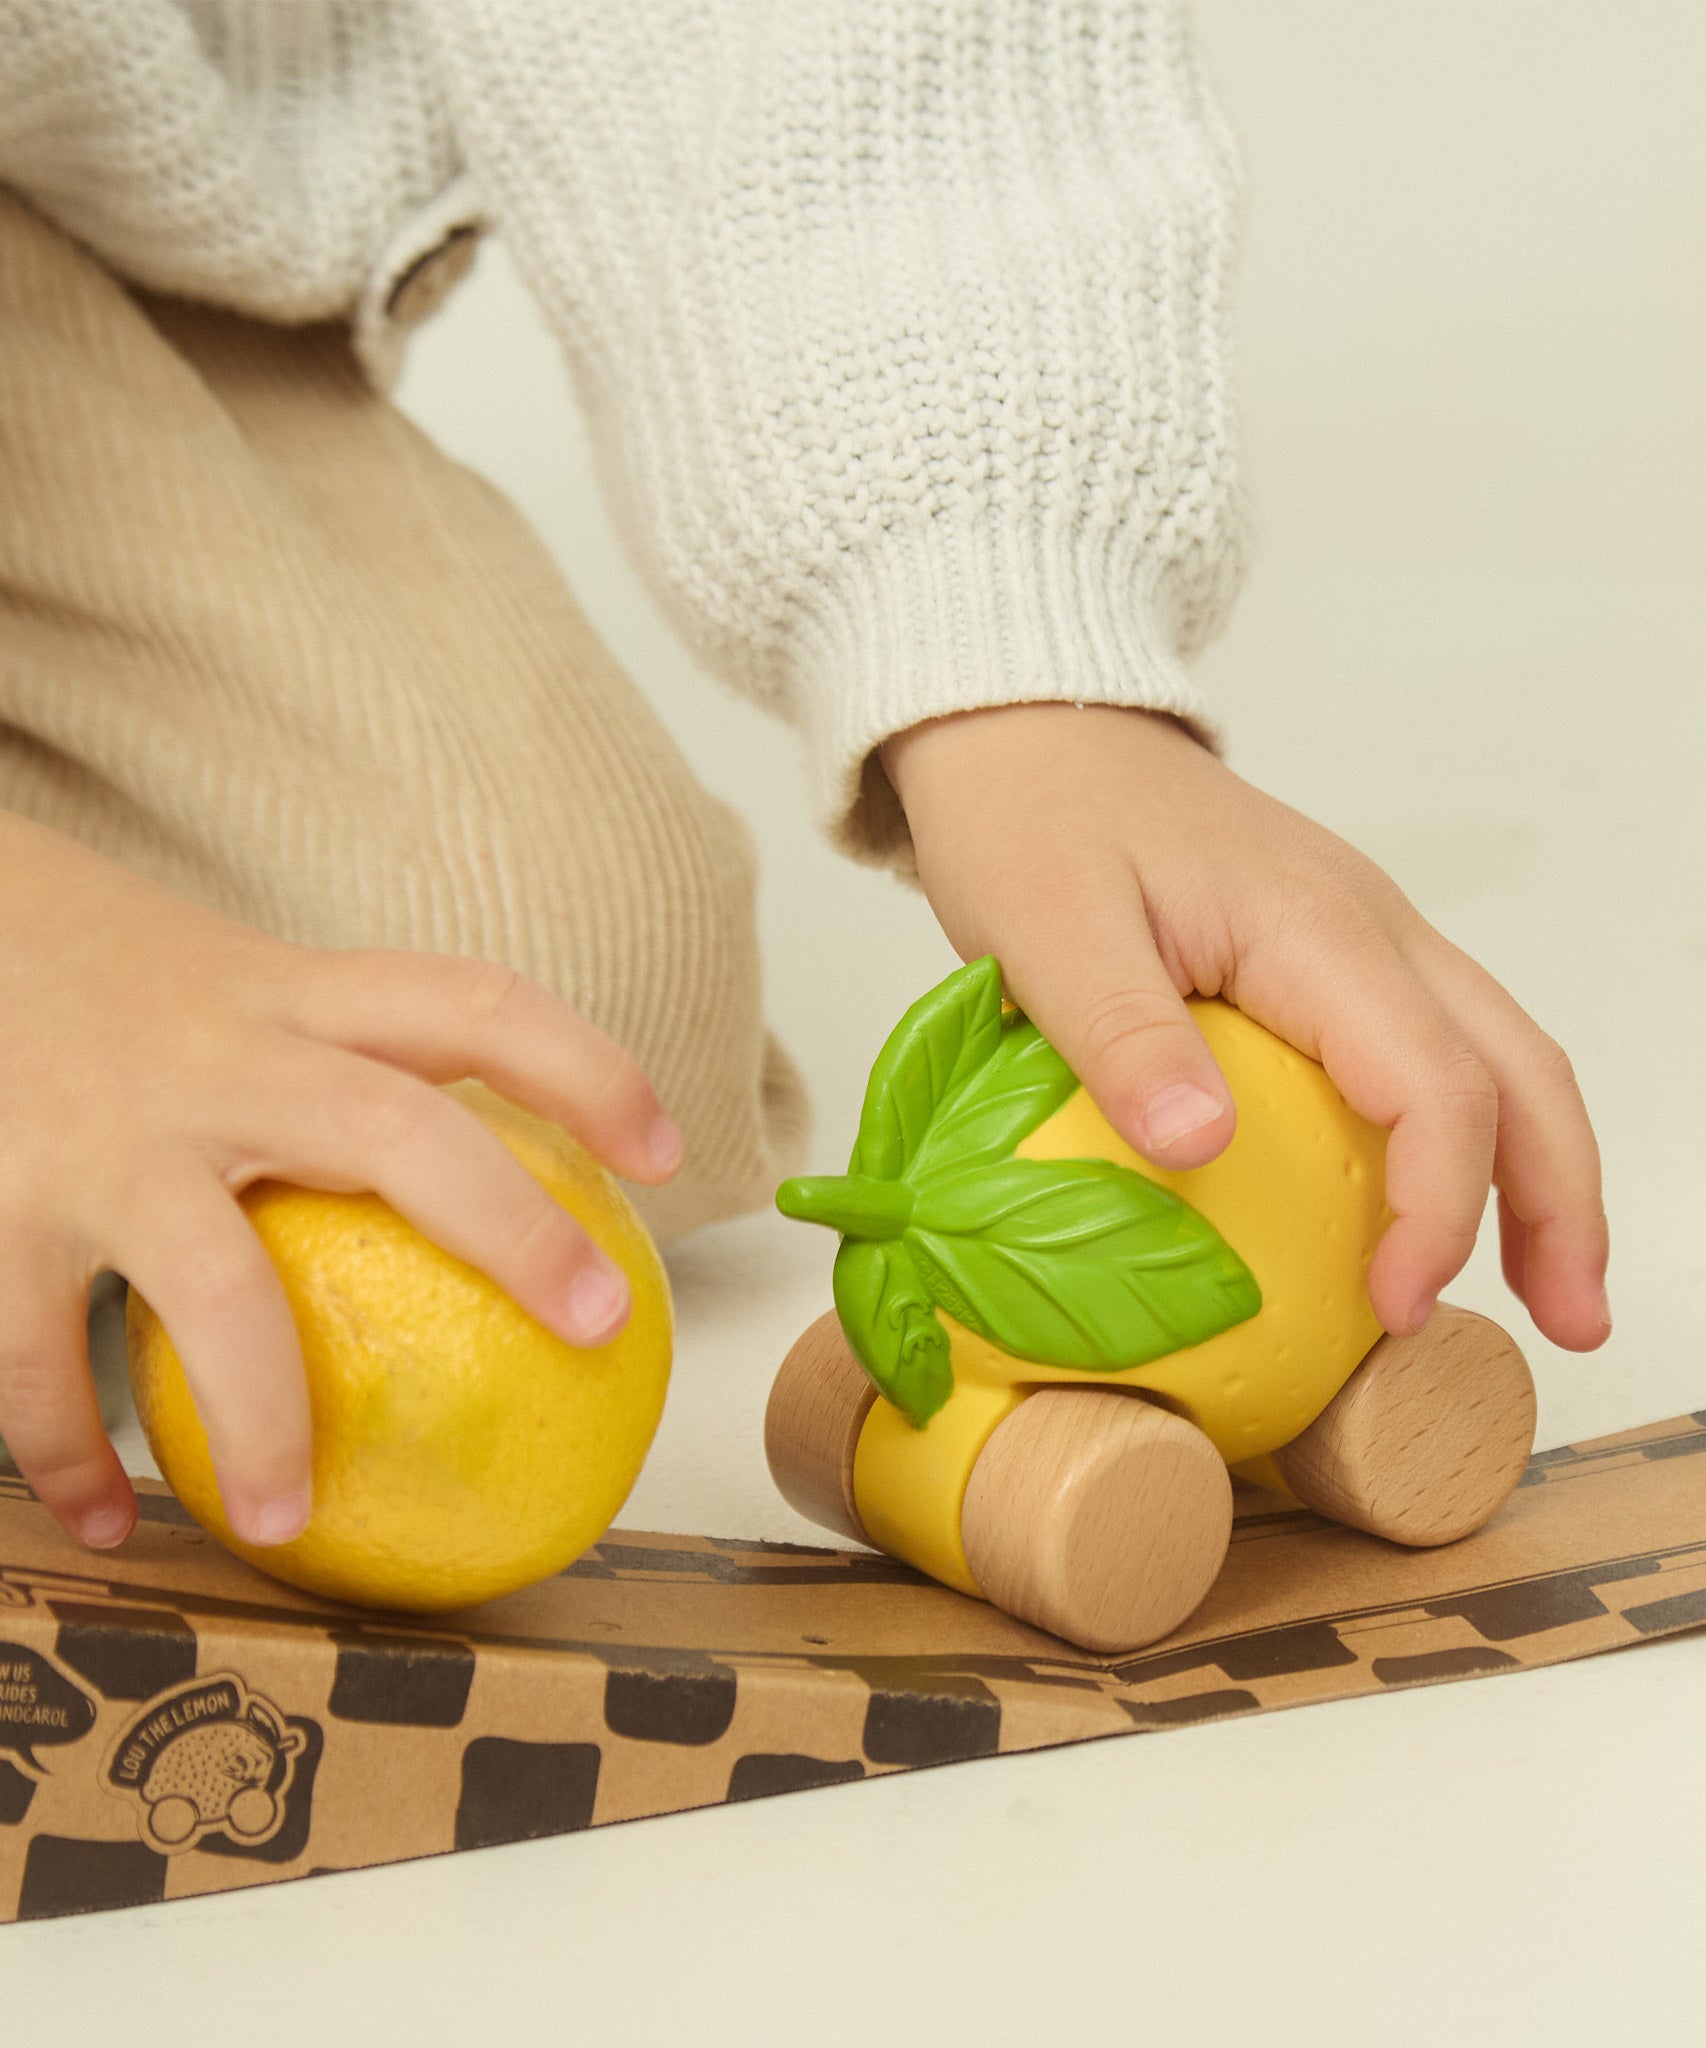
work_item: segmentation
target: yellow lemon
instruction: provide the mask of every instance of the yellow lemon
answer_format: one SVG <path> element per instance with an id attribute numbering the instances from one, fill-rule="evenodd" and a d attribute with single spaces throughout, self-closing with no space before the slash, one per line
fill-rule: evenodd
<path id="1" fill-rule="evenodd" d="M 1169 1187 L 1208 1219 L 1250 1268 L 1262 1292 L 1260 1311 L 1196 1345 L 1123 1371 L 1095 1372 L 1037 1364 L 1005 1353 L 945 1313 L 955 1391 L 922 1431 L 886 1401 L 874 1404 L 861 1435 L 855 1458 L 854 1495 L 872 1542 L 961 1590 L 977 1593 L 960 1538 L 960 1508 L 972 1467 L 988 1438 L 1032 1387 L 1069 1381 L 1135 1387 L 1202 1428 L 1228 1463 L 1268 1485 L 1278 1480 L 1268 1455 L 1300 1434 L 1331 1400 L 1382 1333 L 1367 1296 L 1367 1268 L 1389 1216 L 1384 1199 L 1385 1134 L 1352 1111 L 1320 1066 L 1223 1001 L 1194 999 L 1190 1006 L 1231 1090 L 1238 1115 L 1236 1134 L 1223 1155 L 1198 1169 L 1168 1172 L 1142 1159 L 1115 1133 L 1082 1087 L 1014 1148 L 1021 1159 L 1107 1159 Z"/>
<path id="2" fill-rule="evenodd" d="M 361 1604 L 428 1611 L 458 1608 L 498 1596 L 561 1570 L 603 1533 L 636 1479 L 662 1412 L 670 1365 L 673 1325 L 667 1280 L 656 1250 L 628 1201 L 602 1167 L 568 1135 L 468 1080 L 447 1090 L 472 1109 L 626 1275 L 634 1297 L 631 1318 L 611 1344 L 581 1351 L 548 1332 L 484 1275 L 431 1243 L 376 1196 L 317 1193 L 269 1181 L 245 1192 L 243 1206 L 281 1277 L 301 1339 L 313 1417 L 313 1514 L 302 1536 L 280 1547 L 256 1548 L 236 1538 L 225 1521 L 206 1439 L 177 1354 L 157 1317 L 133 1289 L 127 1319 L 132 1384 L 140 1419 L 163 1475 L 195 1518 L 241 1557 L 281 1579 L 313 1592 Z"/>
<path id="3" fill-rule="evenodd" d="M 1023 1157 L 1101 1157 L 1140 1172 L 1178 1194 L 1209 1220 L 1252 1270 L 1262 1294 L 1259 1314 L 1187 1349 L 1110 1379 L 1141 1386 L 1202 1428 L 1230 1465 L 1258 1458 L 1293 1440 L 1323 1410 L 1382 1333 L 1367 1294 L 1367 1269 L 1389 1216 L 1384 1199 L 1385 1134 L 1346 1105 L 1324 1068 L 1225 1002 L 1195 999 L 1189 1007 L 1230 1088 L 1238 1118 L 1234 1139 L 1218 1158 L 1195 1170 L 1169 1171 L 1142 1159 L 1116 1135 L 1082 1088 L 1015 1149 Z M 1047 1368 L 1020 1370 L 1027 1382 L 1073 1377 Z"/>

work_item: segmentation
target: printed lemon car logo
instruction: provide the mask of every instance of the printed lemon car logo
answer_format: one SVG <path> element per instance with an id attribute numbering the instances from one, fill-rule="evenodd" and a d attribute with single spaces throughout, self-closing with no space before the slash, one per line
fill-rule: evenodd
<path id="1" fill-rule="evenodd" d="M 306 1740 L 273 1703 L 249 1690 L 237 1674 L 224 1673 L 185 1684 L 153 1700 L 122 1732 L 109 1755 L 104 1776 L 110 1790 L 135 1802 L 140 1835 L 152 1847 L 168 1854 L 191 1848 L 216 1829 L 243 1846 L 259 1846 L 274 1837 L 283 1821 L 287 1791 Z"/>

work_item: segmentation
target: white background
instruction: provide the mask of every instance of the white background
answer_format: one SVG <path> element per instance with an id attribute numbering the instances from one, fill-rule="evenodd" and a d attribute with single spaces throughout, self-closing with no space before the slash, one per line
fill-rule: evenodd
<path id="1" fill-rule="evenodd" d="M 1253 198 L 1241 308 L 1244 416 L 1263 541 L 1233 629 L 1202 663 L 1242 772 L 1333 825 L 1389 867 L 1433 919 L 1498 973 L 1575 1055 L 1601 1132 L 1614 1228 L 1614 1339 L 1587 1360 L 1532 1342 L 1545 1444 L 1706 1407 L 1706 1091 L 1699 1052 L 1706 1005 L 1706 628 L 1706 292 L 1705 15 L 1679 3 L 1205 0 L 1200 31 L 1248 158 Z M 908 2048 L 913 2042 L 1644 2043 L 1698 2038 L 1706 1969 L 1706 1635 L 1570 1667 L 929 1773 L 267 1891 L 0 1931 L 0 2040 L 153 2043 L 792 2042 Z M 653 698 L 707 783 L 742 807 L 760 839 L 770 1014 L 814 1086 L 819 1168 L 841 1165 L 868 1061 L 892 1020 L 952 959 L 920 900 L 831 856 L 811 835 L 794 743 L 699 675 L 663 627 L 607 529 L 562 371 L 501 251 L 486 249 L 475 279 L 417 343 L 401 396 L 430 432 L 508 489 L 540 526 L 597 625 Z M 671 1255 L 682 1329 L 670 1414 L 624 1520 L 636 1527 L 801 1536 L 764 1474 L 758 1419 L 780 1351 L 827 1302 L 828 1240 L 764 1216 L 699 1234 Z M 1488 1243 L 1454 1297 L 1505 1315 Z"/>

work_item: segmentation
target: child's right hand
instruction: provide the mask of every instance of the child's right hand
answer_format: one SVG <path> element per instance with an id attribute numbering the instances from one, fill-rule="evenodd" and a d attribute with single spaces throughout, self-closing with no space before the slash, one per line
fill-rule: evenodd
<path id="1" fill-rule="evenodd" d="M 1491 1185 L 1498 1188 L 1503 1271 L 1544 1335 L 1569 1349 L 1592 1350 L 1609 1334 L 1608 1237 L 1595 1135 L 1568 1059 L 1492 976 L 1438 933 L 1371 862 L 1321 827 L 1244 782 L 1168 718 L 1111 706 L 1037 702 L 961 713 L 912 728 L 884 745 L 882 759 L 907 815 L 922 885 L 961 957 L 996 954 L 1009 992 L 1060 1050 L 1112 1124 L 1142 1155 L 1168 1167 L 1197 1167 L 1226 1149 L 1236 1122 L 1231 1094 L 1183 1000 L 1190 991 L 1222 996 L 1323 1065 L 1354 1109 L 1389 1132 L 1384 1187 L 1394 1217 L 1369 1269 L 1370 1302 L 1389 1332 L 1418 1331 L 1473 1248 Z"/>
<path id="2" fill-rule="evenodd" d="M 66 1530 L 94 1548 L 119 1544 L 135 1522 L 134 1491 L 101 1427 L 85 1346 L 88 1289 L 99 1270 L 117 1269 L 149 1300 L 173 1338 L 206 1426 L 225 1509 L 236 1532 L 256 1545 L 289 1541 L 309 1515 L 310 1415 L 298 1340 L 281 1283 L 235 1197 L 252 1182 L 271 1178 L 329 1191 L 373 1190 L 437 1244 L 485 1272 L 546 1327 L 582 1347 L 610 1340 L 630 1308 L 623 1278 L 479 1120 L 432 1084 L 469 1076 L 571 1131 L 617 1174 L 652 1185 L 676 1172 L 683 1143 L 637 1063 L 567 1005 L 511 969 L 463 958 L 385 950 L 317 951 L 275 939 L 187 900 L 54 832 L 0 811 L 0 1433 L 24 1476 Z"/>

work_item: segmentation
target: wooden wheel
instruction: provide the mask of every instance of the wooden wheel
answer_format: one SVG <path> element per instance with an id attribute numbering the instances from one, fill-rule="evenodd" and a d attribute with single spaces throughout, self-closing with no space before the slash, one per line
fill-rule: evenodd
<path id="1" fill-rule="evenodd" d="M 1500 1325 L 1471 1312 L 1442 1304 L 1418 1335 L 1381 1338 L 1327 1409 L 1299 1437 L 1273 1455 L 1282 1478 L 1301 1502 L 1327 1517 L 1407 1545 L 1422 1547 L 1452 1542 L 1480 1527 L 1502 1505 L 1521 1477 L 1532 1449 L 1536 1415 L 1533 1383 L 1521 1351 Z"/>
<path id="2" fill-rule="evenodd" d="M 799 1514 L 818 1525 L 861 1544 L 869 1544 L 854 1502 L 853 1463 L 860 1433 L 877 1391 L 848 1346 L 837 1315 L 832 1310 L 810 1325 L 788 1352 L 772 1387 L 765 1418 L 765 1446 L 770 1469 L 778 1489 Z"/>
<path id="3" fill-rule="evenodd" d="M 1156 1641 L 1181 1624 L 1203 1599 L 1219 1572 L 1231 1537 L 1232 1497 L 1228 1471 L 1208 1438 L 1187 1421 L 1133 1395 L 1078 1386 L 1061 1386 L 1035 1391 L 996 1428 L 972 1472 L 963 1507 L 962 1536 L 972 1574 L 993 1605 L 1094 1651 L 1128 1651 Z"/>

